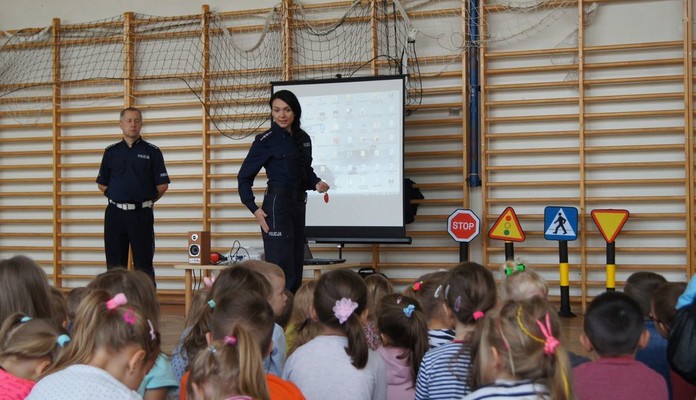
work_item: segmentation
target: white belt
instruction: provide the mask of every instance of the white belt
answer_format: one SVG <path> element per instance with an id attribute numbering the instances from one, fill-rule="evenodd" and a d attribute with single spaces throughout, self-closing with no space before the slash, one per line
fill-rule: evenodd
<path id="1" fill-rule="evenodd" d="M 153 206 L 153 202 L 154 201 L 150 200 L 140 203 L 132 204 L 134 203 L 118 203 L 110 199 L 109 198 L 109 203 L 114 205 L 118 208 L 124 210 L 133 210 L 141 208 L 152 208 Z"/>

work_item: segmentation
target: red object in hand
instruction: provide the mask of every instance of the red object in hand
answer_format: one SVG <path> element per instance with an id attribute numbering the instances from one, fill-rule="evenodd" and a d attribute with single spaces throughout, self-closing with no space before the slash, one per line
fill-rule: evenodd
<path id="1" fill-rule="evenodd" d="M 324 195 L 324 199 L 325 203 L 328 203 L 329 201 L 329 196 L 328 192 L 325 192 Z"/>

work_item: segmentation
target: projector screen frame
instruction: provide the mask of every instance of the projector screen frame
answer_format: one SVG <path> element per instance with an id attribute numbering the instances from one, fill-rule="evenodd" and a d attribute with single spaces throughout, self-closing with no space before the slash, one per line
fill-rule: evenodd
<path id="1" fill-rule="evenodd" d="M 401 153 L 400 157 L 401 161 L 400 169 L 401 173 L 400 192 L 402 196 L 400 207 L 402 211 L 400 226 L 318 226 L 306 225 L 306 240 L 311 243 L 333 243 L 341 245 L 348 243 L 379 244 L 411 244 L 411 238 L 406 235 L 405 223 L 403 215 L 404 179 L 404 138 L 406 87 L 406 75 L 386 75 L 384 76 L 373 76 L 327 79 L 309 80 L 277 81 L 271 82 L 271 93 L 284 89 L 292 91 L 294 86 L 307 85 L 334 84 L 332 83 L 347 84 L 354 82 L 368 82 L 388 80 L 401 80 L 401 99 L 400 103 L 401 111 L 401 124 L 400 141 Z M 304 107 L 300 98 L 300 104 Z M 316 173 L 321 177 L 320 172 Z"/>

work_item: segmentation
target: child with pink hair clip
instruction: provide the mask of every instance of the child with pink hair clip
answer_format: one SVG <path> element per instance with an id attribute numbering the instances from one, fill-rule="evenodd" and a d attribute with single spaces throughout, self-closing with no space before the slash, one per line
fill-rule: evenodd
<path id="1" fill-rule="evenodd" d="M 270 398 L 266 383 L 263 365 L 263 357 L 257 343 L 249 333 L 237 324 L 230 336 L 226 336 L 221 340 L 215 341 L 202 351 L 197 353 L 191 364 L 191 373 L 187 388 L 190 398 L 196 400 L 215 400 L 219 399 L 234 400 L 269 400 Z"/>
<path id="2" fill-rule="evenodd" d="M 463 398 L 468 400 L 509 398 L 531 400 L 572 400 L 571 369 L 569 359 L 560 339 L 560 322 L 556 313 L 544 299 L 534 296 L 527 300 L 509 300 L 503 303 L 499 310 L 493 310 L 486 315 L 477 342 L 475 369 L 476 371 L 474 384 L 479 388 Z"/>
<path id="3" fill-rule="evenodd" d="M 368 348 L 363 331 L 361 318 L 365 317 L 365 309 L 367 298 L 367 290 L 363 279 L 355 272 L 349 269 L 338 269 L 321 275 L 317 282 L 311 314 L 322 326 L 321 334 L 300 347 L 287 359 L 282 377 L 296 384 L 308 400 L 330 399 L 335 400 L 387 400 L 387 388 L 385 367 L 379 355 Z"/>
<path id="4" fill-rule="evenodd" d="M 62 399 L 81 400 L 104 399 L 143 399 L 135 391 L 154 363 L 160 351 L 159 333 L 155 330 L 155 326 L 137 306 L 128 304 L 128 300 L 122 292 L 112 297 L 105 290 L 94 290 L 83 300 L 78 309 L 71 340 L 56 361 L 46 372 L 34 387 L 27 399 Z"/>

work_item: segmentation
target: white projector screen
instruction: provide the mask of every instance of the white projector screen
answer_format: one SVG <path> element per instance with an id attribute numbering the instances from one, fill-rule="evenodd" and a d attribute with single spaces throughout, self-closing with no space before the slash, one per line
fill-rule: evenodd
<path id="1" fill-rule="evenodd" d="M 328 202 L 324 202 L 324 195 L 309 190 L 307 200 L 306 232 L 308 241 L 336 243 L 385 243 L 406 241 L 404 223 L 403 208 L 404 76 L 389 76 L 385 77 L 353 78 L 311 81 L 272 82 L 272 91 L 291 90 L 298 98 L 302 108 L 301 126 L 312 138 L 313 166 L 316 174 L 330 185 Z"/>

